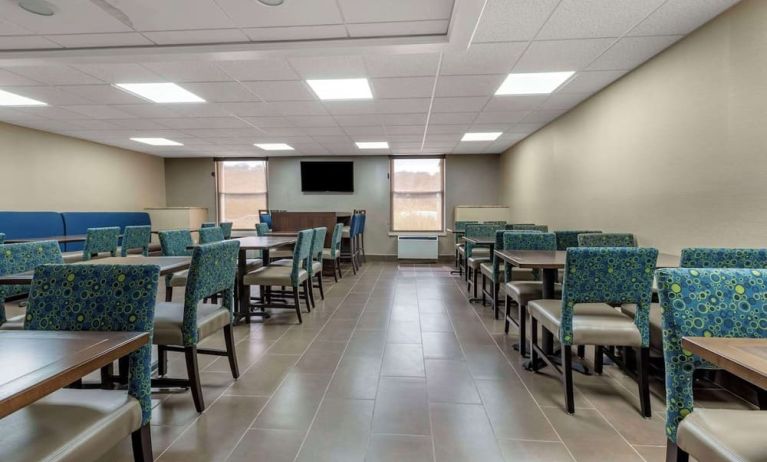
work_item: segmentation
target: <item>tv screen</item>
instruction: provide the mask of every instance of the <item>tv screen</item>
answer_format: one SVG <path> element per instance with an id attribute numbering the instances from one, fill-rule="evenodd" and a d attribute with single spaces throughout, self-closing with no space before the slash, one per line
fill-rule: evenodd
<path id="1" fill-rule="evenodd" d="M 301 186 L 303 192 L 354 192 L 354 181 L 353 162 L 349 161 L 301 161 Z"/>

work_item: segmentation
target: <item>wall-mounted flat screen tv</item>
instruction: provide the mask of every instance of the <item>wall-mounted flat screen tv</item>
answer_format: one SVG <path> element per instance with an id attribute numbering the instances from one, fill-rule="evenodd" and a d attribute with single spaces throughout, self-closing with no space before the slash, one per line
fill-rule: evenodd
<path id="1" fill-rule="evenodd" d="M 353 162 L 349 161 L 301 161 L 301 187 L 303 192 L 313 192 L 317 193 L 326 192 L 334 192 L 349 193 L 354 192 L 354 179 Z"/>

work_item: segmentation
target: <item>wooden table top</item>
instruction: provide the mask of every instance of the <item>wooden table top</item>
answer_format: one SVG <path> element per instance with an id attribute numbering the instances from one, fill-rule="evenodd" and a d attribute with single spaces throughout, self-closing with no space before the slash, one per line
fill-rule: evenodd
<path id="1" fill-rule="evenodd" d="M 150 334 L 141 332 L 64 332 L 42 331 L 0 331 L 0 349 L 3 353 L 0 357 L 0 419 L 81 378 L 122 357 L 148 343 Z"/>
<path id="2" fill-rule="evenodd" d="M 468 237 L 464 236 L 463 239 L 465 241 L 471 242 L 475 244 L 490 245 L 494 245 L 496 241 L 495 240 L 494 238 L 478 237 Z"/>
<path id="3" fill-rule="evenodd" d="M 267 233 L 267 236 L 286 237 L 293 237 L 297 236 L 298 232 L 299 231 L 274 231 Z"/>
<path id="4" fill-rule="evenodd" d="M 82 242 L 86 241 L 87 237 L 86 235 L 63 235 L 59 236 L 20 238 L 5 238 L 5 244 L 27 243 L 29 242 L 52 241 L 56 241 L 60 243 L 67 243 Z"/>
<path id="5" fill-rule="evenodd" d="M 139 255 L 140 256 L 98 258 L 86 261 L 71 263 L 78 265 L 87 264 L 140 265 L 156 265 L 160 266 L 160 275 L 165 275 L 174 273 L 188 269 L 191 263 L 191 257 L 146 257 Z M 28 271 L 26 272 L 0 276 L 0 285 L 27 285 L 31 284 L 34 276 L 34 271 Z"/>
<path id="6" fill-rule="evenodd" d="M 246 237 L 235 238 L 240 241 L 240 250 L 265 250 L 293 244 L 297 241 L 297 236 L 248 236 Z"/>
<path id="7" fill-rule="evenodd" d="M 446 231 L 450 233 L 457 234 L 465 234 L 465 230 L 459 230 L 448 228 L 446 228 Z"/>
<path id="8" fill-rule="evenodd" d="M 566 260 L 566 251 L 541 251 L 519 250 L 496 250 L 495 254 L 502 260 L 520 268 L 557 269 L 564 269 Z M 656 268 L 674 268 L 679 266 L 681 257 L 669 254 L 659 253 Z"/>
<path id="9" fill-rule="evenodd" d="M 767 338 L 727 338 L 705 337 L 682 337 L 682 347 L 703 359 L 767 391 Z"/>

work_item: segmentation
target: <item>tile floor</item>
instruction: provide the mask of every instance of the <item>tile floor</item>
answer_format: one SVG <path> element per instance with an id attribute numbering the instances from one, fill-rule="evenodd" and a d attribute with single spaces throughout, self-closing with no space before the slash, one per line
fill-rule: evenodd
<path id="1" fill-rule="evenodd" d="M 233 381 L 225 358 L 199 356 L 207 410 L 197 415 L 189 393 L 156 394 L 152 431 L 155 456 L 160 462 L 245 461 L 288 462 L 297 461 L 332 462 L 509 461 L 663 461 L 665 448 L 662 388 L 655 382 L 652 420 L 639 416 L 635 383 L 613 367 L 607 367 L 604 376 L 576 375 L 576 415 L 565 414 L 560 380 L 544 370 L 535 375 L 521 368 L 519 355 L 511 348 L 517 337 L 504 335 L 502 322 L 493 320 L 489 307 L 468 303 L 463 282 L 445 265 L 402 265 L 369 261 L 356 277 L 350 273 L 326 292 L 326 299 L 297 326 L 294 315 L 287 311 L 262 324 L 239 325 L 235 330 L 241 377 Z M 748 406 L 721 389 L 701 389 L 702 404 L 744 407 Z M 102 458 L 103 462 L 132 461 L 128 439 Z M 183 357 L 170 352 L 169 376 L 186 377 Z M 206 339 L 206 345 L 222 346 L 221 335 Z"/>

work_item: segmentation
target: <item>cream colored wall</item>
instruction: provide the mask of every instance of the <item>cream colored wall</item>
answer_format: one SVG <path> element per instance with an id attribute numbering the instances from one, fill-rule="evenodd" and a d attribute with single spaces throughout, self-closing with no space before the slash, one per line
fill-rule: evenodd
<path id="1" fill-rule="evenodd" d="M 101 211 L 139 211 L 147 207 L 165 206 L 165 184 L 164 163 L 162 158 L 41 131 L 0 123 L 0 210 Z"/>
<path id="2" fill-rule="evenodd" d="M 767 181 L 767 0 L 750 0 L 740 4 L 503 154 L 501 164 L 502 175 L 501 200 L 511 206 L 514 219 L 548 224 L 553 229 L 595 229 L 635 232 L 641 244 L 676 254 L 686 246 L 767 246 Z"/>
<path id="3" fill-rule="evenodd" d="M 167 207 L 200 207 L 207 208 L 209 221 L 216 221 L 216 201 L 215 178 L 212 174 L 215 168 L 213 158 L 165 158 L 165 182 Z"/>

